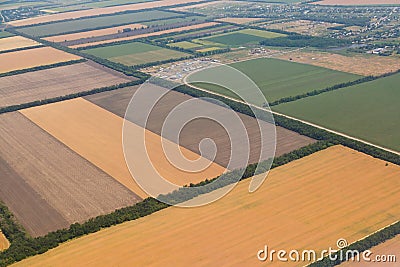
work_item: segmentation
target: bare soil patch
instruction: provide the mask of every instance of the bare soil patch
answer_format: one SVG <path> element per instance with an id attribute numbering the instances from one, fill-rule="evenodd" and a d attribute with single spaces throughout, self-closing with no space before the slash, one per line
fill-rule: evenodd
<path id="1" fill-rule="evenodd" d="M 3 161 L 3 165 L 8 166 L 8 175 L 2 176 L 3 181 L 1 189 L 2 197 L 6 203 L 15 213 L 23 225 L 28 225 L 27 230 L 34 236 L 45 234 L 50 230 L 57 230 L 75 222 L 82 222 L 99 215 L 109 213 L 119 208 L 134 204 L 140 199 L 126 188 L 55 139 L 30 121 L 18 112 L 0 115 L 0 157 Z"/>
<path id="2" fill-rule="evenodd" d="M 224 18 L 218 19 L 218 21 L 231 23 L 240 24 L 247 24 L 263 19 L 261 18 L 247 18 L 231 17 L 228 17 Z"/>
<path id="3" fill-rule="evenodd" d="M 0 78 L 0 93 L 2 96 L 0 100 L 0 107 L 14 105 L 66 95 L 118 84 L 133 80 L 129 77 L 92 62 L 86 62 L 77 64 L 65 66 L 10 76 Z"/>

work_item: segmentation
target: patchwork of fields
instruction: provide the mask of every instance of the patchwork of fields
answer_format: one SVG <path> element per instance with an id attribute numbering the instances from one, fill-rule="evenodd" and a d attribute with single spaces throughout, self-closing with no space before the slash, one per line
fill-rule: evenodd
<path id="1" fill-rule="evenodd" d="M 171 59 L 180 58 L 190 56 L 189 54 L 173 50 L 163 48 L 148 44 L 137 42 L 115 45 L 84 50 L 84 52 L 101 58 L 107 59 L 111 61 L 120 63 L 125 65 L 130 66 L 145 64 L 159 61 L 163 61 Z"/>
<path id="2" fill-rule="evenodd" d="M 326 88 L 340 83 L 352 81 L 361 78 L 362 76 L 341 72 L 319 67 L 280 60 L 268 58 L 261 58 L 232 64 L 230 65 L 248 76 L 258 85 L 268 102 L 272 102 L 285 97 L 294 96 L 312 91 Z M 188 77 L 188 82 L 196 80 L 201 80 L 206 81 L 210 77 L 223 77 L 223 68 L 216 67 L 195 73 Z M 206 84 L 196 83 L 197 86 L 203 87 L 209 90 L 232 97 L 238 98 L 233 92 L 219 86 Z M 252 95 L 246 88 L 240 88 L 242 95 Z M 265 103 L 259 102 L 252 104 L 262 105 Z"/>
<path id="3" fill-rule="evenodd" d="M 18 112 L 0 114 L 0 162 L 3 172 L 0 190 L 0 197 L 15 215 L 18 220 L 32 236 L 39 236 L 58 229 L 64 228 L 75 222 L 82 222 L 99 215 L 109 213 L 118 208 L 131 205 L 141 199 L 128 190 L 109 176 L 45 132 Z"/>
<path id="4" fill-rule="evenodd" d="M 0 65 L 0 73 L 2 73 L 25 69 L 42 66 L 49 65 L 57 63 L 64 62 L 81 59 L 80 57 L 75 55 L 71 54 L 49 47 L 43 47 L 26 50 L 6 53 L 0 54 L 0 62 L 2 62 Z M 7 65 L 2 63 L 7 61 Z"/>
<path id="5" fill-rule="evenodd" d="M 75 93 L 128 82 L 135 78 L 129 77 L 92 62 L 81 63 L 44 70 L 9 76 L 0 78 L 0 93 L 2 96 L 0 100 L 0 107 L 20 104 L 67 95 Z"/>
<path id="6" fill-rule="evenodd" d="M 188 266 L 221 265 L 228 262 L 232 265 L 245 266 L 260 264 L 256 256 L 257 252 L 267 244 L 270 250 L 314 249 L 318 251 L 335 246 L 338 238 L 346 238 L 349 244 L 399 219 L 400 205 L 398 198 L 400 185 L 398 180 L 399 166 L 393 165 L 385 166 L 385 162 L 341 146 L 335 146 L 272 170 L 263 186 L 253 194 L 248 193 L 248 181 L 243 181 L 227 196 L 212 204 L 194 209 L 186 209 L 171 207 L 146 217 L 98 232 L 64 244 L 44 254 L 26 260 L 14 266 L 39 266 L 48 265 L 73 266 L 84 262 L 87 266 L 110 265 L 141 265 L 164 266 L 171 262 L 178 266 Z M 296 265 L 296 262 L 287 262 L 288 266 Z M 279 266 L 280 262 L 267 262 Z M 157 249 L 157 257 L 153 256 Z"/>
<path id="7" fill-rule="evenodd" d="M 133 192 L 143 198 L 148 197 L 134 181 L 126 165 L 122 145 L 122 132 L 123 120 L 122 118 L 87 101 L 81 98 L 62 102 L 28 109 L 21 111 L 27 117 L 53 136 L 77 153 L 102 170 L 110 175 Z M 161 144 L 162 139 L 157 135 L 134 124 L 130 124 L 131 131 L 140 137 L 145 133 L 148 156 L 159 173 L 168 178 L 172 182 L 181 185 L 200 182 L 208 178 L 213 178 L 223 173 L 225 168 L 212 162 L 210 166 L 201 172 L 189 173 L 177 168 L 170 163 L 163 152 Z M 181 147 L 182 152 L 187 158 L 194 159 L 199 158 L 199 155 Z M 145 161 L 146 155 L 137 154 L 137 162 Z M 172 147 L 176 145 L 169 141 L 165 141 L 163 145 Z M 66 132 L 65 129 L 71 129 Z"/>
<path id="8" fill-rule="evenodd" d="M 295 101 L 279 105 L 273 108 L 275 110 L 334 130 L 339 131 L 400 152 L 399 132 L 400 107 L 397 102 L 400 96 L 399 86 L 400 82 L 400 74 L 396 74 L 388 77 L 342 89 Z"/>
<path id="9" fill-rule="evenodd" d="M 231 138 L 223 127 L 216 122 L 205 118 L 197 118 L 186 125 L 180 133 L 179 140 L 180 145 L 200 155 L 199 146 L 200 141 L 206 138 L 211 138 L 216 143 L 217 151 L 214 161 L 222 166 L 227 167 L 230 159 L 232 157 Z M 165 94 L 162 98 L 158 100 L 151 112 L 145 125 L 138 122 L 139 121 L 131 116 L 125 117 L 129 120 L 159 135 L 163 135 L 163 138 L 174 140 L 173 137 L 162 131 L 163 124 L 167 117 L 175 107 L 186 101 L 194 100 L 190 96 L 174 91 L 170 91 L 160 87 L 154 86 L 149 94 L 149 97 L 155 93 Z M 123 118 L 125 115 L 126 109 L 133 95 L 136 91 L 138 87 L 132 87 L 123 89 L 116 91 L 106 92 L 85 97 L 88 100 L 106 109 Z M 271 124 L 260 121 L 246 115 L 237 113 L 245 127 L 250 143 L 250 154 L 249 163 L 256 163 L 260 161 L 260 149 L 261 143 L 260 126 L 264 133 L 268 133 L 272 130 Z M 277 126 L 277 140 L 276 155 L 279 156 L 314 142 L 312 139 Z M 202 101 L 201 110 L 206 111 L 209 116 L 223 118 L 223 120 L 228 121 L 230 117 L 230 113 L 224 108 L 217 105 Z M 240 165 L 240 161 L 230 163 L 233 168 L 242 168 L 247 166 Z M 264 137 L 266 148 L 271 146 L 272 138 Z M 239 132 L 241 125 L 230 125 L 232 127 L 232 132 Z M 245 156 L 246 148 L 241 151 L 236 151 L 241 159 Z M 178 128 L 181 125 L 177 125 L 172 128 Z M 267 160 L 261 156 L 261 160 Z"/>
<path id="10" fill-rule="evenodd" d="M 19 36 L 12 36 L 14 37 L 0 38 L 0 52 L 16 49 L 31 47 L 39 45 L 39 43 L 35 41 Z"/>

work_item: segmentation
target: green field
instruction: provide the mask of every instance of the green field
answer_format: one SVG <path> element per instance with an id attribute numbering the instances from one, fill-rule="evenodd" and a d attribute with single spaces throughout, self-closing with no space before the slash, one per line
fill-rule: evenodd
<path id="1" fill-rule="evenodd" d="M 163 48 L 156 46 L 148 44 L 137 42 L 133 42 L 131 43 L 123 44 L 84 50 L 84 52 L 98 57 L 107 59 L 111 61 L 120 63 L 128 66 L 132 66 L 137 65 L 161 61 L 189 56 L 189 54 L 181 52 Z"/>
<path id="2" fill-rule="evenodd" d="M 120 25 L 134 23 L 156 19 L 165 19 L 178 16 L 182 16 L 182 14 L 172 12 L 152 10 L 153 11 L 148 11 L 114 15 L 80 19 L 62 22 L 57 22 L 49 24 L 27 27 L 22 28 L 17 30 L 26 34 L 39 37 L 44 37 L 58 35 L 63 33 L 83 31 L 99 28 L 105 28 L 110 27 L 114 25 Z"/>
<path id="3" fill-rule="evenodd" d="M 3 38 L 14 36 L 14 34 L 4 31 L 0 31 L 0 39 Z"/>
<path id="4" fill-rule="evenodd" d="M 64 12 L 74 10 L 78 10 L 95 8 L 99 8 L 112 6 L 123 5 L 139 3 L 146 2 L 150 2 L 154 0 L 109 0 L 107 1 L 103 1 L 99 2 L 95 1 L 88 3 L 74 5 L 70 5 L 63 7 L 52 8 L 51 10 L 62 12 Z"/>
<path id="5" fill-rule="evenodd" d="M 275 110 L 291 116 L 311 122 L 359 138 L 363 139 L 372 143 L 400 151 L 400 107 L 399 103 L 400 95 L 400 73 L 392 76 L 326 93 L 279 105 L 273 108 Z"/>
<path id="6" fill-rule="evenodd" d="M 229 46 L 239 46 L 247 44 L 253 44 L 258 43 L 263 40 L 267 38 L 273 38 L 285 36 L 282 34 L 252 29 L 245 29 L 239 31 L 226 33 L 213 36 L 199 39 L 204 41 L 221 44 Z"/>
<path id="7" fill-rule="evenodd" d="M 187 41 L 181 41 L 183 42 L 179 42 L 168 44 L 168 46 L 172 47 L 176 47 L 186 49 L 190 49 L 202 47 L 202 46 L 203 45 L 194 43 Z"/>
<path id="8" fill-rule="evenodd" d="M 259 87 L 265 96 L 268 102 L 272 102 L 285 97 L 294 96 L 315 90 L 322 89 L 337 84 L 354 80 L 361 78 L 361 76 L 332 70 L 320 67 L 269 58 L 261 58 L 252 60 L 235 63 L 231 65 L 251 78 Z M 192 77 L 188 79 L 189 82 L 194 79 L 199 79 L 206 80 L 208 75 L 223 75 L 223 73 L 219 73 L 214 69 L 210 69 L 201 72 L 195 73 Z M 200 84 L 202 86 L 212 91 L 232 97 L 238 97 L 233 93 L 226 89 L 216 86 Z M 241 88 L 247 95 L 251 95 L 246 88 Z M 256 101 L 252 104 L 260 105 L 264 104 L 260 99 L 261 103 Z"/>

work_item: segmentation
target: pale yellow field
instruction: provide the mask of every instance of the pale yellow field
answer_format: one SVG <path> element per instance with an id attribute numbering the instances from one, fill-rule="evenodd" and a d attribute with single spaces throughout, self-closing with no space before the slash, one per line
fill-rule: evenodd
<path id="1" fill-rule="evenodd" d="M 117 180 L 142 198 L 148 197 L 138 186 L 132 178 L 126 165 L 123 153 L 122 138 L 122 130 L 123 120 L 122 118 L 87 101 L 81 98 L 76 99 L 23 110 L 20 112 L 32 121 L 83 157 L 85 158 Z M 159 173 L 175 184 L 185 185 L 191 182 L 197 183 L 208 178 L 214 178 L 222 173 L 226 170 L 213 162 L 206 170 L 196 173 L 189 173 L 179 170 L 169 163 L 162 150 L 161 141 L 161 137 L 151 132 L 146 130 L 146 145 L 150 159 Z M 143 128 L 129 122 L 130 132 L 137 136 L 143 135 Z M 180 146 L 183 155 L 193 160 L 200 156 Z M 145 166 L 143 162 L 146 156 L 138 152 L 137 159 L 137 164 L 142 164 L 139 166 Z M 171 142 L 164 140 L 168 146 L 178 146 Z M 209 162 L 207 159 L 202 160 Z"/>
<path id="2" fill-rule="evenodd" d="M 4 235 L 1 231 L 0 229 L 0 251 L 3 251 L 9 248 L 10 244 L 6 237 Z"/>
<path id="3" fill-rule="evenodd" d="M 216 202 L 203 207 L 186 209 L 172 207 L 143 218 L 116 226 L 66 243 L 44 254 L 23 261 L 15 266 L 188 266 L 258 266 L 257 253 L 267 244 L 270 250 L 315 249 L 319 251 L 331 247 L 335 250 L 337 239 L 344 238 L 351 243 L 399 219 L 400 215 L 400 183 L 399 179 L 400 167 L 371 157 L 342 146 L 335 146 L 272 170 L 262 187 L 254 193 L 248 193 L 249 180 L 243 181 L 228 195 Z M 283 266 L 276 259 L 272 263 L 267 260 L 263 265 L 270 266 Z M 288 262 L 285 266 L 303 266 L 308 262 Z"/>
<path id="4" fill-rule="evenodd" d="M 20 51 L 0 54 L 0 73 L 8 72 L 18 70 L 47 65 L 74 60 L 81 59 L 78 56 L 71 54 L 49 47 L 42 47 L 38 48 Z"/>
<path id="5" fill-rule="evenodd" d="M 153 36 L 156 36 L 165 34 L 169 33 L 185 31 L 190 30 L 203 28 L 213 26 L 217 24 L 219 24 L 215 22 L 208 22 L 204 23 L 198 24 L 193 25 L 176 28 L 160 31 L 137 35 L 121 38 L 116 39 L 112 39 L 103 41 L 88 43 L 78 45 L 70 46 L 70 48 L 76 48 L 80 47 L 91 46 L 101 44 L 105 44 L 114 42 L 119 41 L 133 40 L 135 39 Z"/>
<path id="6" fill-rule="evenodd" d="M 13 37 L 1 38 L 0 41 L 0 51 L 4 51 L 21 48 L 30 47 L 34 46 L 39 45 L 39 43 L 35 41 L 24 37 L 18 36 L 11 36 Z"/>
<path id="7" fill-rule="evenodd" d="M 115 6 L 85 10 L 75 11 L 71 12 L 59 13 L 48 15 L 32 18 L 24 19 L 11 22 L 8 24 L 15 26 L 22 26 L 35 24 L 70 19 L 74 19 L 84 17 L 116 13 L 117 12 L 137 10 L 155 8 L 159 7 L 175 5 L 187 3 L 198 2 L 198 0 L 160 0 L 162 1 L 147 2 L 134 4 Z"/>
<path id="8" fill-rule="evenodd" d="M 400 69 L 400 58 L 396 57 L 386 57 L 370 55 L 345 56 L 337 54 L 321 52 L 304 52 L 296 51 L 291 53 L 280 54 L 276 57 L 285 60 L 291 60 L 295 62 L 303 63 L 332 69 L 345 72 L 368 76 L 369 75 L 375 76 L 390 72 L 396 71 Z"/>
<path id="9" fill-rule="evenodd" d="M 82 32 L 63 35 L 52 36 L 50 37 L 44 38 L 45 40 L 53 42 L 61 42 L 73 40 L 78 40 L 78 39 L 94 37 L 107 35 L 111 34 L 115 34 L 122 30 L 126 28 L 137 29 L 143 28 L 147 28 L 147 26 L 146 25 L 138 24 L 129 24 L 131 25 L 126 25 L 97 30 L 88 31 Z"/>
<path id="10" fill-rule="evenodd" d="M 218 19 L 218 21 L 231 23 L 242 24 L 249 24 L 249 23 L 257 21 L 263 19 L 261 18 L 241 18 L 231 17 L 228 17 L 224 18 Z"/>
<path id="11" fill-rule="evenodd" d="M 400 4 L 400 0 L 323 0 L 318 2 L 314 2 L 311 4 L 326 5 L 374 5 L 393 4 Z"/>
<path id="12" fill-rule="evenodd" d="M 221 4 L 228 3 L 231 1 L 226 1 L 227 0 L 223 1 L 214 1 L 202 3 L 191 5 L 179 7 L 169 9 L 171 10 L 176 11 L 186 11 L 190 9 L 199 8 L 205 7 L 217 4 Z"/>

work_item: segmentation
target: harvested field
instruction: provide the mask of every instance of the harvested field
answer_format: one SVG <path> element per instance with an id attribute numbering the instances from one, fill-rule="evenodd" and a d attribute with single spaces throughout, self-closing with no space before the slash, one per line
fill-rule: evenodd
<path id="1" fill-rule="evenodd" d="M 231 1 L 212 1 L 208 2 L 191 5 L 179 7 L 169 9 L 171 10 L 178 11 L 187 11 L 193 9 L 205 7 L 211 6 L 217 4 L 221 4 L 228 3 Z"/>
<path id="2" fill-rule="evenodd" d="M 11 50 L 21 48 L 30 47 L 39 45 L 39 43 L 33 40 L 28 39 L 20 36 L 11 36 L 13 37 L 1 38 L 0 39 L 0 52 L 3 51 Z"/>
<path id="3" fill-rule="evenodd" d="M 124 44 L 114 45 L 85 50 L 84 52 L 92 55 L 129 66 L 133 66 L 138 65 L 178 58 L 186 57 L 190 55 L 179 51 L 168 49 L 140 42 L 133 42 Z"/>
<path id="4" fill-rule="evenodd" d="M 60 35 L 44 38 L 45 40 L 53 42 L 61 42 L 75 40 L 85 38 L 100 36 L 112 34 L 120 32 L 124 29 L 129 28 L 134 29 L 147 28 L 147 26 L 142 24 L 128 24 L 130 25 L 125 25 L 121 26 L 102 29 L 82 32 L 63 35 Z"/>
<path id="5" fill-rule="evenodd" d="M 370 249 L 373 254 L 371 255 L 370 259 L 375 261 L 373 262 L 364 262 L 366 261 L 359 262 L 355 262 L 349 261 L 341 264 L 338 266 L 343 267 L 356 266 L 371 267 L 375 266 L 376 267 L 380 266 L 389 267 L 398 267 L 400 259 L 400 234 L 395 237 Z M 384 256 L 395 255 L 397 261 L 388 262 L 390 261 L 384 262 L 376 262 L 375 256 L 379 255 L 380 257 Z M 384 259 L 380 258 L 379 260 L 381 261 Z"/>
<path id="6" fill-rule="evenodd" d="M 230 139 L 225 129 L 214 121 L 205 118 L 201 118 L 188 123 L 182 130 L 180 134 L 180 145 L 196 153 L 200 154 L 199 147 L 200 141 L 205 138 L 210 138 L 215 141 L 217 148 L 217 154 L 214 161 L 222 166 L 228 166 L 229 160 L 231 156 L 231 148 Z M 152 132 L 161 135 L 162 126 L 168 114 L 176 107 L 180 104 L 194 98 L 175 91 L 169 91 L 154 107 L 147 121 L 147 125 L 139 125 L 146 128 Z M 131 87 L 112 92 L 106 92 L 85 97 L 88 100 L 106 109 L 123 118 L 127 107 L 131 98 L 136 91 L 138 87 Z M 314 142 L 312 139 L 277 126 L 277 148 L 276 155 L 279 156 Z M 259 162 L 260 156 L 260 151 L 261 139 L 259 128 L 255 119 L 246 115 L 238 114 L 246 127 L 250 142 L 250 157 L 249 162 L 254 163 Z M 227 122 L 229 115 L 225 108 L 206 102 L 202 104 L 204 110 L 211 116 L 219 115 L 224 117 Z M 149 92 L 149 96 L 154 92 L 167 92 L 166 88 L 154 87 L 153 92 Z M 270 129 L 270 124 L 264 122 L 260 122 L 262 128 L 267 130 Z M 236 168 L 245 167 L 234 161 L 232 167 Z M 164 134 L 165 139 L 174 140 L 171 136 Z M 136 119 L 128 117 L 132 122 L 138 123 Z M 235 128 L 240 129 L 240 125 L 234 125 Z M 242 153 L 245 153 L 245 148 Z"/>
<path id="7" fill-rule="evenodd" d="M 122 131 L 123 119 L 116 115 L 93 104 L 81 98 L 71 100 L 24 110 L 21 112 L 26 116 L 77 153 L 113 177 L 128 188 L 143 198 L 147 196 L 138 186 L 130 174 L 126 165 L 122 145 Z M 176 169 L 166 158 L 162 150 L 160 137 L 152 132 L 146 131 L 146 138 L 149 157 L 158 171 L 173 182 L 182 185 L 188 184 L 192 182 L 196 183 L 204 180 L 207 178 L 213 178 L 224 172 L 225 168 L 213 163 L 205 171 L 194 173 L 189 173 Z M 196 159 L 200 156 L 181 147 L 183 152 L 188 158 Z M 130 124 L 133 130 L 137 132 L 138 136 L 143 135 L 143 128 L 133 124 Z M 137 155 L 139 163 L 145 159 L 146 155 Z M 166 141 L 168 146 L 177 146 L 171 142 Z M 65 132 L 66 128 L 71 130 Z"/>
<path id="8" fill-rule="evenodd" d="M 167 30 L 160 31 L 137 35 L 132 36 L 123 38 L 114 39 L 96 42 L 82 44 L 71 46 L 69 47 L 72 48 L 77 48 L 82 47 L 91 46 L 110 43 L 118 41 L 135 40 L 135 39 L 161 35 L 169 33 L 178 32 L 203 28 L 213 26 L 217 24 L 219 24 L 215 22 L 207 22 L 205 23 L 197 24 L 183 27 L 175 28 Z"/>
<path id="9" fill-rule="evenodd" d="M 118 84 L 128 82 L 135 78 L 126 76 L 122 74 L 92 62 L 81 63 L 44 70 L 9 76 L 0 78 L 0 93 L 2 97 L 0 100 L 0 107 L 20 104 L 29 102 L 57 97 L 75 93 Z"/>
<path id="10" fill-rule="evenodd" d="M 346 6 L 359 5 L 392 5 L 390 4 L 400 5 L 400 0 L 322 0 L 324 1 L 314 2 L 311 4 L 324 5 L 342 5 Z"/>
<path id="11" fill-rule="evenodd" d="M 6 174 L 2 176 L 2 185 L 0 189 L 0 199 L 6 203 L 21 224 L 34 236 L 44 235 L 48 232 L 66 227 L 75 222 L 82 222 L 99 215 L 109 213 L 116 209 L 131 205 L 140 200 L 136 195 L 71 150 L 38 127 L 18 112 L 0 115 L 0 156 L 2 167 Z"/>
<path id="12" fill-rule="evenodd" d="M 395 165 L 385 166 L 385 162 L 341 146 L 335 146 L 272 170 L 261 188 L 252 194 L 248 193 L 249 180 L 243 181 L 228 195 L 214 203 L 198 208 L 185 209 L 172 207 L 143 218 L 116 226 L 66 243 L 44 254 L 33 257 L 16 264 L 15 266 L 74 266 L 78 265 L 93 266 L 105 265 L 112 266 L 148 265 L 155 266 L 165 266 L 172 263 L 176 266 L 256 266 L 262 264 L 257 259 L 257 252 L 267 245 L 269 250 L 317 250 L 319 254 L 323 249 L 336 248 L 336 243 L 339 238 L 344 238 L 351 243 L 399 219 L 400 215 L 400 203 L 398 197 L 400 190 L 400 183 L 399 179 L 400 167 Z M 265 264 L 269 266 L 282 266 L 275 256 L 272 262 L 268 259 Z M 298 266 L 298 262 L 288 261 L 285 266 Z"/>
<path id="13" fill-rule="evenodd" d="M 400 152 L 400 124 L 398 123 L 400 119 L 400 105 L 398 105 L 398 100 L 400 96 L 399 83 L 400 85 L 400 74 L 394 75 L 368 82 L 306 98 L 274 106 L 273 109 L 279 112 L 320 125 L 329 129 L 344 133 L 396 151 Z"/>
<path id="14" fill-rule="evenodd" d="M 199 40 L 231 46 L 241 46 L 247 44 L 253 43 L 257 43 L 267 38 L 273 38 L 285 36 L 284 34 L 259 30 L 251 29 L 246 29 L 238 31 L 225 33 L 204 38 L 197 39 Z"/>
<path id="15" fill-rule="evenodd" d="M 42 23 L 49 22 L 53 22 L 63 20 L 80 18 L 84 17 L 101 15 L 117 13 L 118 12 L 148 9 L 166 6 L 170 6 L 194 2 L 198 2 L 198 0 L 161 0 L 163 1 L 158 1 L 141 3 L 109 7 L 100 8 L 78 11 L 68 12 L 49 15 L 38 17 L 25 19 L 11 22 L 9 24 L 17 27 Z"/>
<path id="16" fill-rule="evenodd" d="M 335 70 L 366 76 L 370 75 L 375 76 L 381 75 L 387 73 L 396 71 L 400 69 L 400 58 L 396 57 L 369 56 L 365 55 L 346 56 L 337 54 L 321 52 L 303 52 L 297 51 L 278 56 L 277 58 L 301 63 L 313 65 Z"/>
<path id="17" fill-rule="evenodd" d="M 296 20 L 294 21 L 288 21 L 275 23 L 273 22 L 269 22 L 257 24 L 257 26 L 262 27 L 266 29 L 274 29 L 281 30 L 289 32 L 294 32 L 299 34 L 315 36 L 325 36 L 334 30 L 330 30 L 331 27 L 343 26 L 342 24 L 325 22 L 321 21 L 301 20 Z"/>
<path id="18" fill-rule="evenodd" d="M 225 17 L 227 18 L 222 18 L 217 20 L 217 21 L 230 23 L 241 24 L 249 24 L 253 22 L 255 22 L 262 19 L 263 18 L 254 18 L 230 17 Z"/>
<path id="19" fill-rule="evenodd" d="M 9 248 L 10 244 L 6 237 L 4 235 L 1 231 L 0 229 L 0 252 L 5 250 Z"/>
<path id="20" fill-rule="evenodd" d="M 18 70 L 26 69 L 41 66 L 49 65 L 57 63 L 81 59 L 79 58 L 81 57 L 71 54 L 49 47 L 42 47 L 38 48 L 8 53 L 0 54 L 0 73 L 3 73 Z"/>
<path id="21" fill-rule="evenodd" d="M 261 58 L 257 59 L 249 60 L 231 64 L 232 67 L 242 72 L 252 79 L 259 87 L 262 92 L 270 103 L 279 99 L 286 97 L 294 96 L 317 90 L 323 89 L 334 85 L 359 79 L 361 76 L 352 74 L 309 65 L 269 58 Z M 214 68 L 203 70 L 188 77 L 188 82 L 196 79 L 199 81 L 207 81 L 211 77 L 215 77 L 219 75 L 223 75 L 224 68 Z M 196 85 L 218 93 L 226 95 L 234 98 L 238 98 L 236 94 L 224 88 L 208 84 L 196 84 Z M 247 88 L 241 88 L 239 94 L 250 96 L 250 94 Z M 253 104 L 260 105 L 264 104 L 262 99 L 256 99 Z"/>

